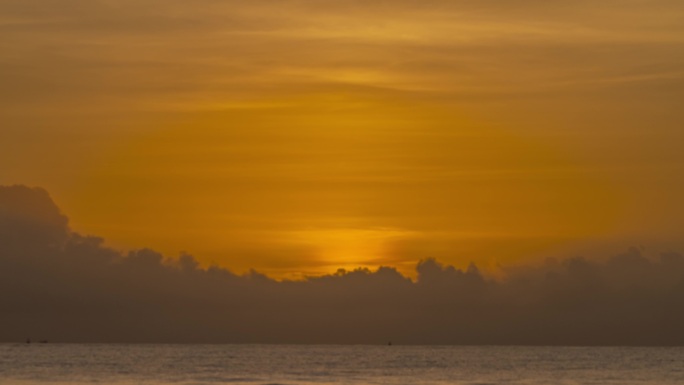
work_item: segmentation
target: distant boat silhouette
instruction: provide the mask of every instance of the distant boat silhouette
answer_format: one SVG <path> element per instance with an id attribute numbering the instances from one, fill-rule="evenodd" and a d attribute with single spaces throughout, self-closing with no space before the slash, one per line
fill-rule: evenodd
<path id="1" fill-rule="evenodd" d="M 388 343 L 388 346 L 392 346 L 392 342 L 390 340 Z"/>
<path id="2" fill-rule="evenodd" d="M 26 339 L 26 344 L 30 344 L 31 343 L 31 339 L 29 338 Z"/>

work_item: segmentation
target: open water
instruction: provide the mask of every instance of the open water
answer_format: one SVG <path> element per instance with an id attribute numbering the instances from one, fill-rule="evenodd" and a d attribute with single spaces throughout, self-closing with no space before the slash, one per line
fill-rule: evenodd
<path id="1" fill-rule="evenodd" d="M 164 384 L 190 385 L 215 384 L 466 384 L 472 385 L 501 384 L 684 384 L 684 348 L 548 347 L 384 346 L 260 345 L 136 345 L 114 344 L 0 344 L 0 385 L 71 384 L 159 385 Z"/>

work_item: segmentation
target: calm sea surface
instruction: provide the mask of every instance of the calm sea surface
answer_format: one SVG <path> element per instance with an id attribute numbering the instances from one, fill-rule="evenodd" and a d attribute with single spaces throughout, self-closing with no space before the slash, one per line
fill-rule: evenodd
<path id="1" fill-rule="evenodd" d="M 0 385 L 57 384 L 332 384 L 596 384 L 684 384 L 684 348 L 593 348 L 521 347 L 350 346 L 214 345 L 152 345 L 0 344 Z"/>

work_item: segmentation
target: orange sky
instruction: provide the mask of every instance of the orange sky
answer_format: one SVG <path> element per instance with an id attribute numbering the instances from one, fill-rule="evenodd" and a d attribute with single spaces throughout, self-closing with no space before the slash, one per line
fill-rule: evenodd
<path id="1" fill-rule="evenodd" d="M 205 264 L 215 263 L 239 272 L 254 268 L 280 278 L 333 272 L 339 267 L 392 265 L 409 275 L 418 259 L 432 257 L 463 268 L 471 260 L 492 271 L 499 264 L 525 263 L 550 256 L 595 255 L 635 245 L 657 250 L 684 249 L 681 231 L 684 226 L 684 128 L 684 3 L 677 1 L 536 2 L 386 1 L 170 1 L 166 2 L 67 0 L 58 2 L 20 0 L 0 2 L 0 183 L 46 187 L 71 220 L 73 230 L 102 236 L 117 249 L 151 247 L 173 257 L 186 250 Z"/>

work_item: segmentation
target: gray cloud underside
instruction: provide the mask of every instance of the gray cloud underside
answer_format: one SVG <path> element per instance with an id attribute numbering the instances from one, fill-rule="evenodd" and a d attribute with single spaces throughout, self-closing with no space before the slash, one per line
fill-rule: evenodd
<path id="1" fill-rule="evenodd" d="M 659 260 L 647 259 L 636 248 L 601 263 L 579 258 L 511 271 L 505 281 L 491 281 L 482 276 L 473 264 L 465 272 L 427 258 L 417 265 L 418 278 L 415 283 L 388 266 L 374 271 L 360 270 L 297 281 L 277 282 L 255 272 L 241 277 L 221 268 L 201 269 L 190 255 L 172 261 L 151 250 L 136 250 L 125 255 L 104 246 L 99 238 L 81 236 L 69 230 L 67 220 L 44 190 L 18 186 L 0 188 L 0 341 L 20 341 L 27 337 L 76 342 L 200 342 L 347 343 L 480 344 L 648 345 L 678 345 L 684 343 L 684 257 L 675 253 L 664 253 Z"/>

